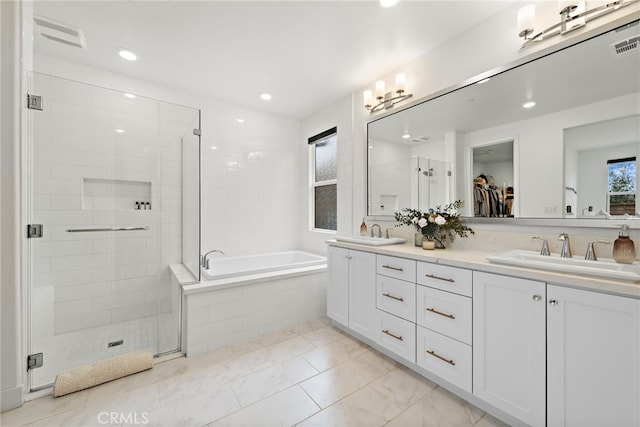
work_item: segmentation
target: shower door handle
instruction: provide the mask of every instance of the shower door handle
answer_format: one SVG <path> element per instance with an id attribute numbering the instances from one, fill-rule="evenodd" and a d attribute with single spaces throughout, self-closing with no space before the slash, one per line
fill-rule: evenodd
<path id="1" fill-rule="evenodd" d="M 121 231 L 139 231 L 149 230 L 149 225 L 144 227 L 123 227 L 105 228 L 83 229 L 67 229 L 66 232 L 98 232 Z"/>

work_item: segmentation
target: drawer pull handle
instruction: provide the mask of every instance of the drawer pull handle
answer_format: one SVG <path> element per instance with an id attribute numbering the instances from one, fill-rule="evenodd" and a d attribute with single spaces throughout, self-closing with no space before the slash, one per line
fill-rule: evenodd
<path id="1" fill-rule="evenodd" d="M 403 341 L 403 337 L 401 336 L 394 335 L 394 334 L 389 332 L 389 330 L 382 330 L 382 332 L 400 341 Z"/>
<path id="2" fill-rule="evenodd" d="M 455 319 L 455 316 L 451 314 L 447 314 L 439 311 L 433 308 L 427 308 L 426 310 L 433 313 L 446 317 L 451 319 Z"/>
<path id="3" fill-rule="evenodd" d="M 455 362 L 451 359 L 447 359 L 444 357 L 439 355 L 433 351 L 429 350 L 426 351 L 426 352 L 431 355 L 453 366 L 455 366 Z"/>
<path id="4" fill-rule="evenodd" d="M 404 299 L 402 297 L 398 297 L 391 295 L 387 293 L 386 293 L 382 295 L 384 296 L 401 302 L 404 302 Z"/>
<path id="5" fill-rule="evenodd" d="M 439 280 L 446 281 L 452 283 L 456 282 L 455 281 L 454 279 L 449 278 L 445 278 L 430 274 L 426 274 L 425 276 L 429 278 L 437 279 Z"/>
<path id="6" fill-rule="evenodd" d="M 384 265 L 381 267 L 393 270 L 402 272 L 403 270 L 404 272 L 403 268 L 395 267 L 388 265 Z"/>

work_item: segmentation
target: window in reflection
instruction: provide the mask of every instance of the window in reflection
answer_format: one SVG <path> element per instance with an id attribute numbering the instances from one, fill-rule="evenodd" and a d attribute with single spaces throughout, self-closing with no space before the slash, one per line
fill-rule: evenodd
<path id="1" fill-rule="evenodd" d="M 607 160 L 608 179 L 608 210 L 611 215 L 622 215 L 627 214 L 632 215 L 636 215 L 636 183 L 637 179 L 636 168 L 636 157 L 611 160 Z"/>

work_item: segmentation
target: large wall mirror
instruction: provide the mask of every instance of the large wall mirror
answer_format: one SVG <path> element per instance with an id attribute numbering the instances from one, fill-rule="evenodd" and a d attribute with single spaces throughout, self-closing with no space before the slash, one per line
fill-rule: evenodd
<path id="1" fill-rule="evenodd" d="M 618 218 L 623 215 L 640 216 L 640 204 L 635 195 L 639 185 L 636 164 L 640 155 L 640 26 L 635 22 L 553 53 L 368 123 L 368 215 L 393 215 L 394 211 L 406 207 L 425 209 L 459 199 L 465 200 L 465 216 L 500 218 Z"/>

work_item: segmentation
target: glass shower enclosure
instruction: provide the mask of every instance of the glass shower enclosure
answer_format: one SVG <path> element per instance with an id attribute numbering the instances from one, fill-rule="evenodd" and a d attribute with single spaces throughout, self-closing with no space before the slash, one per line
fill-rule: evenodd
<path id="1" fill-rule="evenodd" d="M 156 355 L 180 351 L 180 290 L 171 279 L 170 265 L 183 264 L 190 268 L 198 280 L 199 228 L 199 189 L 200 113 L 197 109 L 33 72 L 30 93 L 43 101 L 30 101 L 30 132 L 28 154 L 29 186 L 28 190 L 29 232 L 29 355 L 41 355 L 42 366 L 29 370 L 30 389 L 34 391 L 51 385 L 59 372 L 110 357 L 142 349 L 149 349 Z"/>

